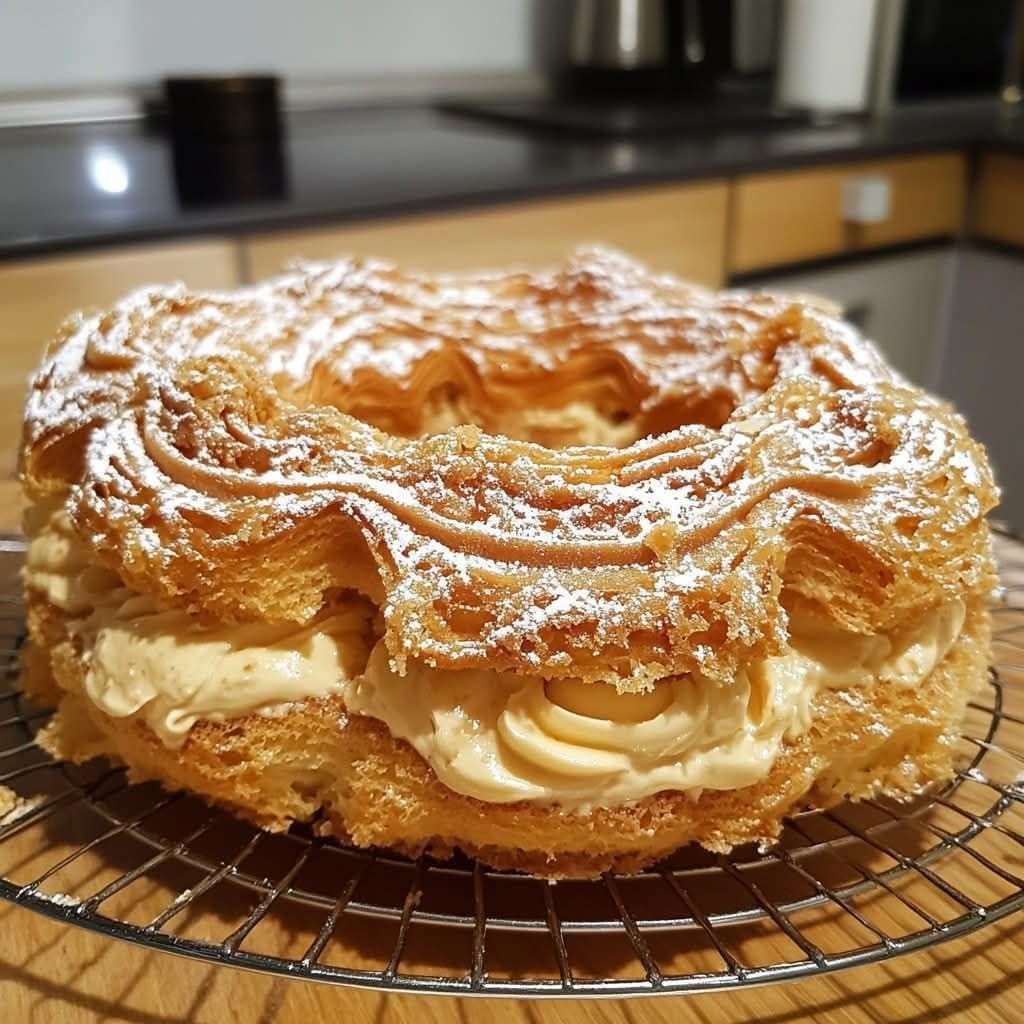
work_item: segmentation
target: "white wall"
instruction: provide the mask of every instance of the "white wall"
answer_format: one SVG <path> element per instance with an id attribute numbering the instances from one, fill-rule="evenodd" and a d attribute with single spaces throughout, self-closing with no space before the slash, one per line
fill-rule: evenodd
<path id="1" fill-rule="evenodd" d="M 524 69 L 530 64 L 530 0 L 56 0 L 0 0 L 0 92 L 136 85 L 157 81 L 164 73 L 268 70 L 296 79 L 386 75 L 393 73 L 480 71 L 504 72 Z"/>

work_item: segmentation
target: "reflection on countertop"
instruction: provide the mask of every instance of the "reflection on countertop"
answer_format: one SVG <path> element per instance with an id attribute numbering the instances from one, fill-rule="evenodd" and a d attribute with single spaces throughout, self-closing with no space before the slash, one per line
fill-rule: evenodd
<path id="1" fill-rule="evenodd" d="M 993 105 L 899 114 L 881 120 L 853 121 L 818 127 L 778 127 L 767 130 L 702 134 L 688 137 L 599 140 L 527 132 L 442 113 L 428 107 L 356 109 L 294 113 L 286 119 L 278 187 L 258 194 L 264 198 L 214 198 L 198 204 L 184 200 L 177 186 L 171 140 L 143 120 L 0 130 L 0 256 L 13 257 L 104 243 L 267 228 L 330 220 L 338 221 L 657 182 L 676 181 L 898 153 L 967 147 L 1024 150 L 1024 116 L 1009 116 Z"/>

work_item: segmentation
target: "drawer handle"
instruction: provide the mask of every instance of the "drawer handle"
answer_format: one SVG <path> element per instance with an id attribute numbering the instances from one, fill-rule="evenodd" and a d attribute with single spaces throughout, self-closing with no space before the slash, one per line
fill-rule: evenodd
<path id="1" fill-rule="evenodd" d="M 842 186 L 842 217 L 844 221 L 854 224 L 875 224 L 883 222 L 889 218 L 891 211 L 891 184 L 889 178 L 881 175 L 863 175 L 844 179 Z"/>

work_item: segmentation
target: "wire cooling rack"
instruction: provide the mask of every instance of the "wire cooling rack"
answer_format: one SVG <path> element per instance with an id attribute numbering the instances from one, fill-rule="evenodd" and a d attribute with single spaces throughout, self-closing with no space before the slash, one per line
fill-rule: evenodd
<path id="1" fill-rule="evenodd" d="M 9 540 L 0 550 L 0 662 L 5 678 L 0 707 L 0 897 L 61 921 L 149 947 L 217 963 L 302 978 L 391 990 L 437 993 L 531 996 L 627 995 L 707 991 L 805 977 L 894 957 L 969 933 L 1024 906 L 1024 593 L 1024 546 L 1001 534 L 998 543 L 1004 585 L 995 604 L 995 668 L 970 709 L 960 745 L 961 765 L 953 782 L 909 804 L 880 799 L 795 815 L 772 850 L 740 849 L 725 857 L 687 848 L 652 870 L 594 881 L 550 883 L 457 860 L 442 863 L 344 847 L 302 829 L 282 836 L 263 833 L 188 796 L 128 782 L 122 769 L 98 762 L 81 768 L 53 761 L 33 741 L 48 712 L 24 699 L 17 688 L 17 659 L 24 631 L 17 581 L 21 544 Z"/>

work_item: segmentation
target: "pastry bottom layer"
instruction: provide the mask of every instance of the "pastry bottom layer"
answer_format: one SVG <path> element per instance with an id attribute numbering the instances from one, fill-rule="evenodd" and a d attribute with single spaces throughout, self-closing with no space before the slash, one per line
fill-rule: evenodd
<path id="1" fill-rule="evenodd" d="M 197 722 L 182 749 L 169 749 L 140 720 L 109 718 L 83 695 L 85 667 L 64 613 L 45 600 L 29 596 L 28 613 L 32 646 L 25 661 L 24 686 L 28 693 L 58 708 L 39 740 L 54 756 L 79 762 L 101 755 L 126 763 L 134 779 L 156 779 L 169 788 L 189 790 L 273 831 L 321 815 L 334 833 L 358 845 L 445 856 L 457 848 L 493 866 L 553 877 L 592 877 L 606 870 L 635 871 L 692 842 L 720 852 L 744 843 L 772 841 L 779 834 L 784 816 L 795 809 L 880 793 L 906 794 L 951 775 L 958 731 L 967 701 L 986 676 L 990 639 L 989 616 L 980 600 L 969 606 L 962 634 L 936 669 L 917 689 L 883 685 L 821 692 L 814 702 L 812 726 L 796 740 L 786 742 L 765 780 L 743 789 L 690 794 L 663 792 L 628 805 L 580 814 L 528 803 L 494 804 L 459 795 L 444 786 L 409 744 L 392 736 L 378 720 L 347 713 L 340 698 L 307 700 L 274 717 L 255 715 L 219 722 Z"/>

